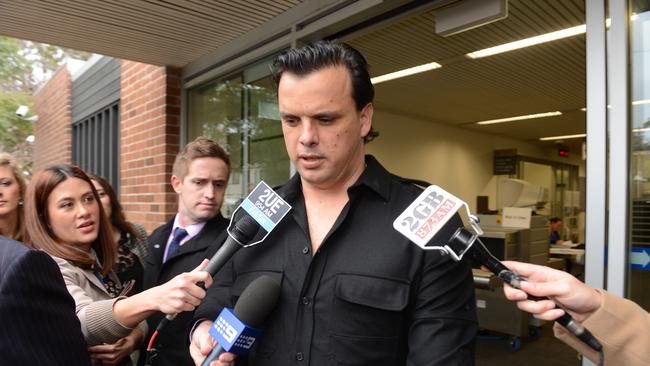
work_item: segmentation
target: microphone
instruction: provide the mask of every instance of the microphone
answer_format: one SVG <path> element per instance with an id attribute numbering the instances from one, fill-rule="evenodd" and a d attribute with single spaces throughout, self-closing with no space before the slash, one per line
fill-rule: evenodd
<path id="1" fill-rule="evenodd" d="M 248 246 L 260 229 L 260 225 L 250 216 L 244 213 L 241 218 L 232 225 L 232 229 L 228 231 L 227 239 L 212 257 L 204 270 L 214 277 L 216 274 L 235 253 L 244 246 Z M 156 331 L 160 332 L 170 321 L 174 320 L 177 314 L 167 314 L 158 324 Z M 203 281 L 196 284 L 205 290 Z"/>
<path id="2" fill-rule="evenodd" d="M 227 231 L 228 235 L 226 240 L 213 256 L 204 270 L 213 277 L 239 249 L 257 244 L 263 241 L 291 209 L 290 205 L 262 180 L 258 184 L 233 212 Z M 151 337 L 146 351 L 151 353 L 154 341 L 160 331 L 178 315 L 176 314 L 167 314 L 158 324 Z M 196 284 L 204 289 L 204 284 L 200 282 Z"/>
<path id="3" fill-rule="evenodd" d="M 218 344 L 200 366 L 207 366 L 224 352 L 231 352 L 241 356 L 247 355 L 253 344 L 261 336 L 261 331 L 256 329 L 271 312 L 277 303 L 280 293 L 280 285 L 269 276 L 264 275 L 259 277 L 249 284 L 238 299 L 233 312 L 229 308 L 224 308 L 215 321 L 209 332 Z"/>
<path id="4" fill-rule="evenodd" d="M 492 272 L 512 287 L 520 289 L 520 282 L 526 280 L 510 270 L 491 254 L 478 237 L 483 233 L 478 223 L 478 218 L 470 214 L 466 203 L 437 186 L 431 184 L 393 223 L 393 228 L 424 250 L 439 250 L 444 254 L 449 255 L 456 261 L 460 261 L 466 254 Z M 584 327 L 566 312 L 563 316 L 555 320 L 574 335 L 593 349 L 600 352 L 602 347 L 598 340 Z M 545 298 L 528 295 L 529 300 L 539 301 Z"/>

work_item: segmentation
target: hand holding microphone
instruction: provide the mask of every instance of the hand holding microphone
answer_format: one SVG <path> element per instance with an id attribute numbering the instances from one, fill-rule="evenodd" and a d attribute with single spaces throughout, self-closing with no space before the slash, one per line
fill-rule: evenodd
<path id="1" fill-rule="evenodd" d="M 219 315 L 214 323 L 206 321 L 202 322 L 193 333 L 190 348 L 191 355 L 196 364 L 201 364 L 202 366 L 215 365 L 213 361 L 229 362 L 234 360 L 234 354 L 241 355 L 246 355 L 262 332 L 256 329 L 271 312 L 277 303 L 280 293 L 280 286 L 276 281 L 267 276 L 261 276 L 248 285 L 239 298 L 234 309 L 234 313 L 228 309 L 224 309 Z M 215 337 L 220 342 L 215 342 Z M 205 357 L 208 352 L 211 353 Z"/>
<path id="2" fill-rule="evenodd" d="M 168 314 L 194 310 L 200 303 L 206 294 L 205 289 L 212 285 L 212 280 L 211 275 L 204 270 L 208 264 L 207 258 L 198 266 L 190 272 L 179 274 L 169 281 L 161 285 L 150 289 L 153 293 L 152 299 L 158 306 L 159 311 Z M 203 283 L 202 287 L 196 284 Z"/>
<path id="3" fill-rule="evenodd" d="M 212 278 L 239 249 L 259 243 L 264 240 L 275 227 L 281 221 L 291 208 L 289 204 L 264 182 L 262 180 L 242 202 L 232 215 L 230 224 L 228 228 L 228 235 L 225 241 L 211 259 L 203 270 Z M 170 312 L 158 325 L 156 329 L 158 331 L 165 327 L 167 323 L 173 320 L 178 312 Z M 203 282 L 199 282 L 198 286 L 203 286 Z"/>
<path id="4" fill-rule="evenodd" d="M 580 322 L 584 321 L 602 305 L 602 296 L 599 292 L 583 283 L 568 273 L 543 266 L 504 260 L 504 265 L 528 279 L 520 284 L 521 290 L 515 289 L 509 286 L 504 286 L 504 293 L 509 300 L 516 301 L 519 308 L 534 315 L 538 319 L 553 321 L 569 312 L 574 319 Z M 548 297 L 548 300 L 534 301 L 528 300 L 528 294 L 540 297 Z M 562 307 L 557 309 L 556 305 Z"/>
<path id="5" fill-rule="evenodd" d="M 228 235 L 225 241 L 203 269 L 205 279 L 197 281 L 196 287 L 205 288 L 204 284 L 218 273 L 239 249 L 257 244 L 263 241 L 291 209 L 289 204 L 262 180 L 242 202 L 233 214 L 227 231 Z M 155 340 L 158 334 L 168 323 L 174 319 L 179 311 L 174 310 L 161 320 L 150 338 L 147 348 L 147 365 L 153 356 Z M 189 307 L 185 310 L 193 310 L 200 303 L 200 299 L 195 306 Z"/>
<path id="6" fill-rule="evenodd" d="M 499 277 L 507 284 L 517 289 L 521 288 L 522 284 L 529 286 L 525 279 L 508 268 L 490 253 L 477 236 L 483 234 L 478 224 L 478 219 L 469 214 L 469 210 L 466 203 L 437 186 L 431 185 L 392 223 L 394 228 L 417 245 L 426 250 L 438 250 L 458 261 L 462 260 L 465 255 L 469 256 Z M 601 352 L 602 346 L 594 336 L 579 323 L 575 321 L 567 312 L 557 317 L 556 321 L 593 349 Z M 537 297 L 533 294 L 526 295 L 527 299 L 538 301 L 546 301 L 548 299 Z M 547 302 L 540 306 L 549 306 Z"/>

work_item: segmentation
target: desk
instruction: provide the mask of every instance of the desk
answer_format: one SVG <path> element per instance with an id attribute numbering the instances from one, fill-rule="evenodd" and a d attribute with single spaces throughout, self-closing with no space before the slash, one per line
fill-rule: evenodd
<path id="1" fill-rule="evenodd" d="M 552 247 L 549 249 L 549 253 L 554 256 L 565 258 L 566 262 L 566 271 L 579 278 L 582 278 L 584 274 L 584 261 L 585 249 L 562 248 L 558 247 Z"/>
<path id="2" fill-rule="evenodd" d="M 551 255 L 570 256 L 576 263 L 580 264 L 584 264 L 584 259 L 585 249 L 562 248 L 558 247 L 552 247 L 548 250 Z"/>

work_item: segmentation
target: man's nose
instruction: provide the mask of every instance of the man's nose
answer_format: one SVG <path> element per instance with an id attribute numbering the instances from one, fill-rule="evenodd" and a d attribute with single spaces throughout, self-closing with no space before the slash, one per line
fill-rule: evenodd
<path id="1" fill-rule="evenodd" d="M 312 122 L 308 121 L 303 123 L 299 140 L 301 144 L 308 146 L 314 145 L 318 143 L 318 131 L 317 124 Z"/>

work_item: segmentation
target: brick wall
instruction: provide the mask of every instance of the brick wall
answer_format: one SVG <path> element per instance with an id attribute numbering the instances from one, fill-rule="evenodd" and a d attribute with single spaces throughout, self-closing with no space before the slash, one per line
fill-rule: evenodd
<path id="1" fill-rule="evenodd" d="M 71 89 L 72 85 L 70 74 L 67 68 L 63 65 L 44 86 L 34 94 L 34 106 L 35 112 L 38 116 L 38 121 L 34 126 L 35 141 L 33 147 L 33 162 L 34 172 L 53 164 L 71 163 L 72 159 L 71 136 Z"/>
<path id="2" fill-rule="evenodd" d="M 149 65 L 130 61 L 122 61 L 121 70 L 121 113 L 120 142 L 121 202 L 128 220 L 144 225 L 149 232 L 168 220 L 177 210 L 177 195 L 172 189 L 170 181 L 173 162 L 179 149 L 180 135 L 180 110 L 181 74 L 179 69 Z"/>

